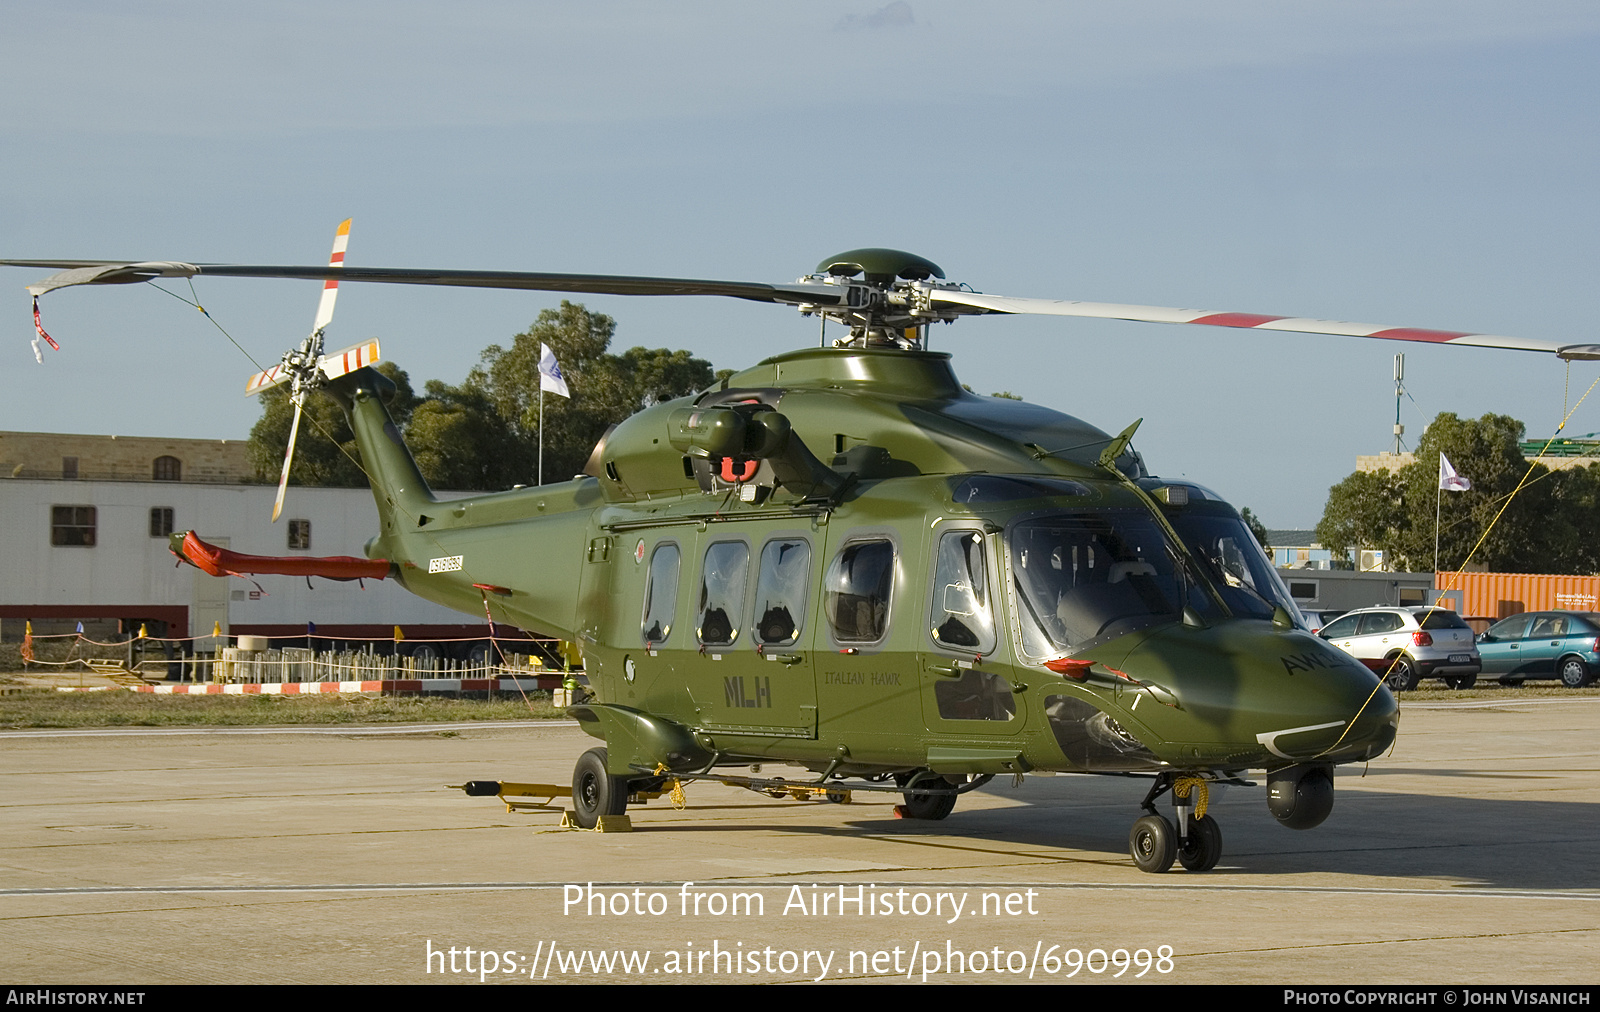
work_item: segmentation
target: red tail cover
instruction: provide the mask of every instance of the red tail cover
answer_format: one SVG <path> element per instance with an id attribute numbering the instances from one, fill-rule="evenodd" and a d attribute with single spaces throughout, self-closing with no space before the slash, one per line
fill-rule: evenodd
<path id="1" fill-rule="evenodd" d="M 188 531 L 184 538 L 181 552 L 176 552 L 180 557 L 213 576 L 271 574 L 320 577 L 338 580 L 368 579 L 385 580 L 389 571 L 389 562 L 385 560 L 371 560 L 345 556 L 325 557 L 265 557 L 238 553 L 211 545 L 200 539 L 194 531 Z"/>

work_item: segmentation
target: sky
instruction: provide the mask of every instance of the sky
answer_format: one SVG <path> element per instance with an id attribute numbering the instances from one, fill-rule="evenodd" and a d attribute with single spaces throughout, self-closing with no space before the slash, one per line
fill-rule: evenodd
<path id="1" fill-rule="evenodd" d="M 336 223 L 353 216 L 349 263 L 375 266 L 588 272 L 783 282 L 810 272 L 826 256 L 865 245 L 912 250 L 983 293 L 1305 316 L 1589 343 L 1600 228 L 1600 7 L 1587 2 L 1456 0 L 1128 0 L 1112 3 L 813 0 L 806 4 L 595 2 L 111 3 L 65 0 L 9 10 L 0 73 L 0 257 L 310 264 L 325 262 Z M 1544 437 L 1600 375 L 1600 366 L 1531 353 L 1113 321 L 990 316 L 934 329 L 932 344 L 979 393 L 1007 390 L 1115 432 L 1142 416 L 1136 444 L 1154 473 L 1202 482 L 1275 528 L 1311 527 L 1357 456 L 1390 448 L 1395 407 L 1392 355 L 1406 352 L 1408 446 L 1438 412 L 1510 414 Z M 41 299 L 44 324 L 63 346 L 36 364 L 27 284 L 48 271 L 0 267 L 0 429 L 245 439 L 260 410 L 241 394 L 246 376 L 306 336 L 318 297 L 315 283 L 199 278 L 199 299 L 243 351 L 189 306 L 148 285 L 68 289 Z M 505 343 L 561 295 L 347 284 L 327 336 L 332 348 L 374 337 L 413 380 L 460 381 L 489 343 Z M 712 298 L 572 297 L 618 320 L 616 345 L 686 348 L 726 369 L 815 342 L 816 324 L 790 309 Z M 1573 411 L 1567 434 L 1600 431 L 1600 390 Z"/>

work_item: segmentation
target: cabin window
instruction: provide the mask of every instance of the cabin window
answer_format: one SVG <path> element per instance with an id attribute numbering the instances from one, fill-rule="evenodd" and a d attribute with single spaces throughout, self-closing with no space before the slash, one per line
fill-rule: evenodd
<path id="1" fill-rule="evenodd" d="M 664 543 L 657 546 L 651 558 L 645 591 L 642 630 L 647 646 L 663 643 L 670 637 L 676 609 L 679 577 L 680 551 L 675 543 Z"/>
<path id="2" fill-rule="evenodd" d="M 732 645 L 736 639 L 742 622 L 749 556 L 749 548 L 743 541 L 714 543 L 708 547 L 704 559 L 696 623 L 698 639 L 705 645 Z"/>
<path id="3" fill-rule="evenodd" d="M 164 455 L 154 459 L 152 469 L 153 480 L 160 481 L 181 481 L 181 461 L 174 456 Z"/>
<path id="4" fill-rule="evenodd" d="M 932 637 L 940 646 L 978 654 L 993 653 L 996 641 L 986 568 L 983 534 L 975 531 L 949 531 L 940 540 L 934 580 L 932 610 Z"/>
<path id="5" fill-rule="evenodd" d="M 150 509 L 149 516 L 149 537 L 158 538 L 166 537 L 173 532 L 174 524 L 174 509 L 169 507 L 155 507 Z"/>
<path id="6" fill-rule="evenodd" d="M 797 641 L 804 622 L 809 579 L 811 552 L 809 543 L 802 539 L 770 540 L 762 549 L 756 594 L 755 621 L 756 641 L 765 646 L 789 646 Z"/>
<path id="7" fill-rule="evenodd" d="M 292 519 L 288 521 L 287 538 L 287 547 L 292 550 L 309 550 L 311 546 L 311 522 L 307 519 Z"/>
<path id="8" fill-rule="evenodd" d="M 894 574 L 895 551 L 892 542 L 886 540 L 856 541 L 845 545 L 831 563 L 825 578 L 824 609 L 836 640 L 840 642 L 875 642 L 883 638 L 887 627 Z"/>
<path id="9" fill-rule="evenodd" d="M 96 534 L 97 520 L 95 507 L 83 505 L 52 506 L 51 544 L 55 546 L 71 546 L 92 547 L 96 545 Z"/>

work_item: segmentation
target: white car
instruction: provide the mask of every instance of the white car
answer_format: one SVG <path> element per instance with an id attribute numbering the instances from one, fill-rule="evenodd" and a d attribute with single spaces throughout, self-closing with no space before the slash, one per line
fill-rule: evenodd
<path id="1" fill-rule="evenodd" d="M 1472 688 L 1482 665 L 1473 630 L 1454 611 L 1423 607 L 1373 607 L 1351 611 L 1325 626 L 1318 635 L 1361 661 L 1377 673 L 1394 692 L 1414 690 L 1422 677 L 1440 677 L 1453 689 Z"/>

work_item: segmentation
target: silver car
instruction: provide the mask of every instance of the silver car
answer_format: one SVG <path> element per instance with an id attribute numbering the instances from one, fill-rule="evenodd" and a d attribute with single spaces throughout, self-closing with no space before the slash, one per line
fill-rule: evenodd
<path id="1" fill-rule="evenodd" d="M 1352 611 L 1325 626 L 1318 635 L 1375 670 L 1393 692 L 1414 690 L 1422 677 L 1440 677 L 1453 690 L 1473 687 L 1482 664 L 1472 629 L 1452 610 L 1421 607 L 1373 607 Z"/>

